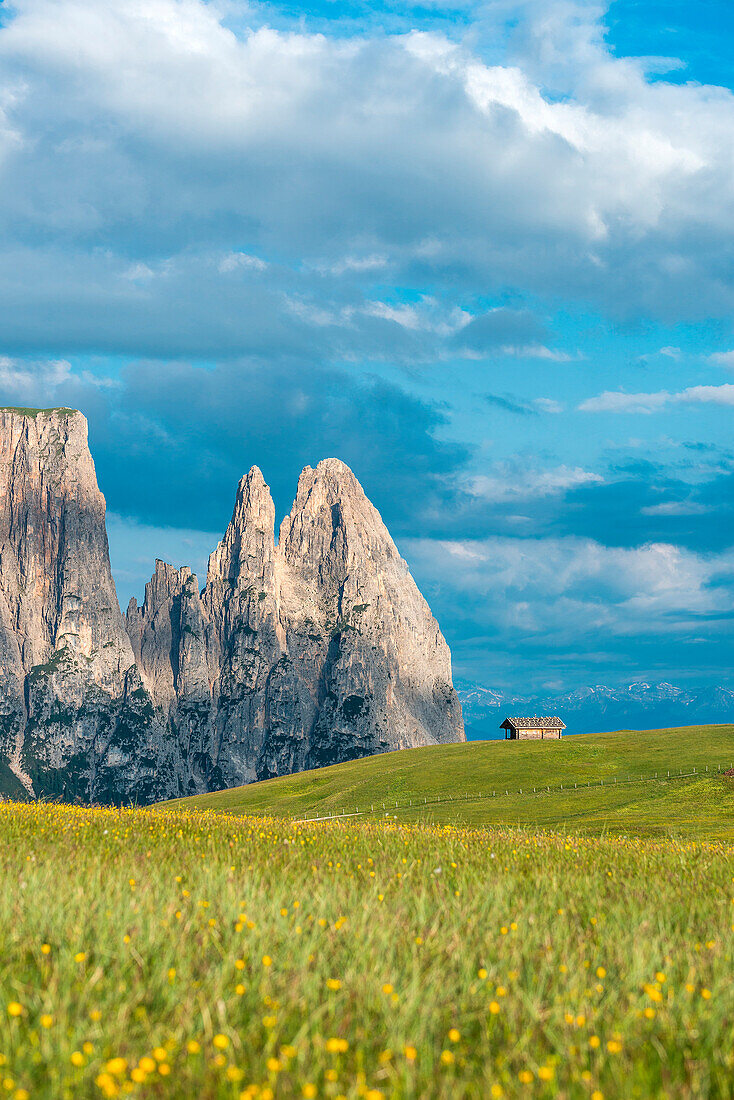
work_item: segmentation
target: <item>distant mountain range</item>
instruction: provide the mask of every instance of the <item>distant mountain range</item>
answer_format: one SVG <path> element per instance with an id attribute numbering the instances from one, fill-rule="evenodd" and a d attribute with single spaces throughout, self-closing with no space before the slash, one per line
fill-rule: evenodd
<path id="1" fill-rule="evenodd" d="M 656 683 L 636 682 L 620 687 L 595 685 L 556 695 L 525 696 L 505 694 L 477 684 L 457 680 L 456 683 L 463 710 L 467 739 L 490 739 L 503 736 L 498 724 L 509 714 L 559 715 L 566 723 L 568 733 L 601 732 L 626 728 L 656 728 L 711 723 L 734 723 L 734 688 L 721 685 L 694 690 L 663 682 Z"/>

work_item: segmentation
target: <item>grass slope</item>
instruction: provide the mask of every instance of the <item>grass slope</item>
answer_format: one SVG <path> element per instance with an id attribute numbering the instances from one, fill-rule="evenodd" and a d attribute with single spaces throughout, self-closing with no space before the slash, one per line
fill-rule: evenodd
<path id="1" fill-rule="evenodd" d="M 425 820 L 476 825 L 503 823 L 580 829 L 649 832 L 676 830 L 694 835 L 734 837 L 734 781 L 718 776 L 717 765 L 728 768 L 734 761 L 734 725 L 709 725 L 638 732 L 632 731 L 569 737 L 559 741 L 477 742 L 400 751 L 172 803 L 176 805 L 233 812 L 307 816 L 371 809 L 384 816 L 383 804 L 402 820 Z M 666 772 L 691 772 L 695 767 L 704 773 L 700 777 L 666 780 Z M 601 783 L 605 785 L 573 790 L 573 784 Z M 549 787 L 551 792 L 532 794 L 533 788 Z M 659 781 L 640 782 L 658 772 Z M 437 802 L 452 795 L 455 801 Z"/>
<path id="2" fill-rule="evenodd" d="M 45 416 L 55 413 L 70 414 L 76 410 L 64 407 L 39 408 L 31 407 L 18 407 L 6 406 L 0 408 L 0 412 L 9 412 L 14 413 L 35 419 L 38 415 Z"/>
<path id="3" fill-rule="evenodd" d="M 174 811 L 80 809 L 57 805 L 0 803 L 0 1044 L 0 1094 L 12 1100 L 66 1100 L 116 1098 L 256 1100 L 517 1100 L 728 1099 L 734 1095 L 734 846 L 659 838 L 581 837 L 499 828 L 477 831 L 381 821 L 302 826 L 282 820 Z"/>

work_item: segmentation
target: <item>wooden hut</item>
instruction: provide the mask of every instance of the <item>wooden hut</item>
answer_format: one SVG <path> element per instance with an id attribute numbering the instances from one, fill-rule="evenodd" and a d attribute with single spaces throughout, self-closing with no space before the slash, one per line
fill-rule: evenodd
<path id="1" fill-rule="evenodd" d="M 507 717 L 499 727 L 505 730 L 505 739 L 560 739 L 566 726 L 559 717 L 532 716 L 534 717 Z"/>

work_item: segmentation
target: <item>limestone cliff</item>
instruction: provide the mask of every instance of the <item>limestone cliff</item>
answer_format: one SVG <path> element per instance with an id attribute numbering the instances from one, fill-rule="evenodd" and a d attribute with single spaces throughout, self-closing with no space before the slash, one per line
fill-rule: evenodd
<path id="1" fill-rule="evenodd" d="M 302 471 L 295 501 L 275 543 L 275 512 L 269 489 L 256 466 L 240 482 L 230 525 L 210 558 L 204 590 L 191 570 L 158 562 L 141 607 L 132 599 L 123 624 L 111 574 L 105 528 L 105 506 L 87 444 L 87 425 L 80 412 L 57 410 L 0 410 L 0 793 L 50 795 L 87 801 L 138 802 L 214 789 L 398 748 L 464 739 L 461 709 L 452 685 L 449 649 L 390 536 L 350 469 L 334 458 Z"/>
<path id="2" fill-rule="evenodd" d="M 120 611 L 110 569 L 105 522 L 105 502 L 99 490 L 87 441 L 87 422 L 81 414 L 69 409 L 33 410 L 2 409 L 0 415 L 0 759 L 29 793 L 102 801 L 121 796 L 120 775 L 130 764 L 124 786 L 146 796 L 152 771 L 140 767 L 152 710 L 138 673 Z"/>

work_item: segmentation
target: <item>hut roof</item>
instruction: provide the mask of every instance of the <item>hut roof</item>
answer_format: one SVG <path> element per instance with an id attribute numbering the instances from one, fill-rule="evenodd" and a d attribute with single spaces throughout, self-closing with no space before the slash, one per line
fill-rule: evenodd
<path id="1" fill-rule="evenodd" d="M 566 728 L 565 724 L 558 716 L 540 716 L 524 717 L 507 717 L 500 727 L 509 727 L 510 725 L 516 728 L 539 728 L 562 729 Z"/>

